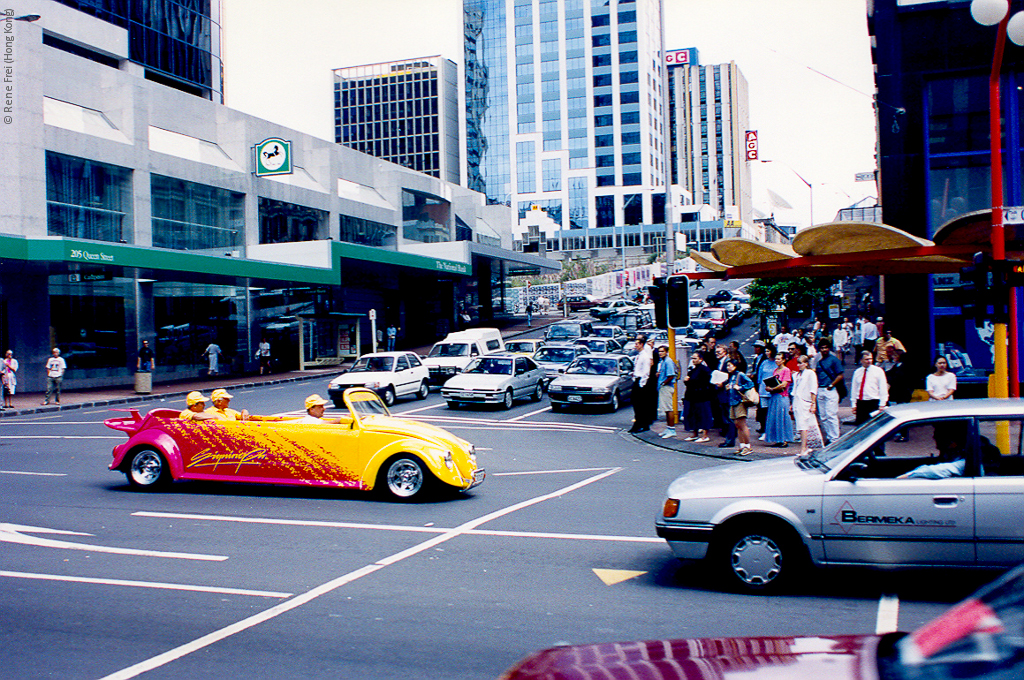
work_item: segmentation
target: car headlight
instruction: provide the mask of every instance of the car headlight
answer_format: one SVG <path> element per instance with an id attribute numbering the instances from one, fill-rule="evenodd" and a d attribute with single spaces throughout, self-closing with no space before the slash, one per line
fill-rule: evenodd
<path id="1" fill-rule="evenodd" d="M 381 383 L 376 381 L 374 382 L 367 382 L 365 385 L 366 388 L 371 389 L 377 389 L 381 387 Z"/>
<path id="2" fill-rule="evenodd" d="M 564 390 L 563 386 L 559 385 L 550 385 L 549 388 L 549 392 L 560 392 Z"/>
<path id="3" fill-rule="evenodd" d="M 664 504 L 663 512 L 663 516 L 667 518 L 673 518 L 677 516 L 679 509 L 680 503 L 679 499 L 667 498 Z"/>
<path id="4" fill-rule="evenodd" d="M 603 395 L 612 393 L 610 392 L 612 391 L 608 388 L 595 388 L 593 391 L 594 393 Z"/>

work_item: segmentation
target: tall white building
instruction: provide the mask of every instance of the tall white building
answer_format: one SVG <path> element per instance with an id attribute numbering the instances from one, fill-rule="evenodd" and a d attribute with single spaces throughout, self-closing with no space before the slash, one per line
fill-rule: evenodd
<path id="1" fill-rule="evenodd" d="M 466 135 L 465 174 L 468 187 L 484 193 L 490 203 L 506 204 L 518 213 L 513 225 L 515 248 L 530 252 L 595 249 L 603 247 L 643 246 L 663 243 L 664 232 L 641 227 L 664 222 L 666 149 L 664 145 L 660 0 L 465 0 Z"/>
<path id="2" fill-rule="evenodd" d="M 735 62 L 715 65 L 699 65 L 695 48 L 667 52 L 669 84 L 672 184 L 680 186 L 692 195 L 695 204 L 711 206 L 721 219 L 739 220 L 752 225 L 752 204 L 751 175 L 746 158 L 745 134 L 749 129 L 749 104 L 747 83 Z"/>

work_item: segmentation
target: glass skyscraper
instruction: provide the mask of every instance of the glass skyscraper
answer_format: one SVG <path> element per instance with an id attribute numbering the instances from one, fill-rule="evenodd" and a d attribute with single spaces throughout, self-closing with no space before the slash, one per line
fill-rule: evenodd
<path id="1" fill-rule="evenodd" d="M 661 44 L 661 0 L 464 0 L 465 29 L 466 135 L 465 174 L 469 187 L 485 194 L 489 203 L 509 205 L 521 219 L 539 210 L 545 214 L 540 225 L 513 227 L 516 247 L 526 251 L 589 248 L 589 229 L 664 222 L 665 161 Z"/>

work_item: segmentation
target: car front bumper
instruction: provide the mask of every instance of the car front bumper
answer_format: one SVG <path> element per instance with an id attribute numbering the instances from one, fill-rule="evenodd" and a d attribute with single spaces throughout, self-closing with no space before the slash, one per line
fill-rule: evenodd
<path id="1" fill-rule="evenodd" d="M 666 540 L 675 557 L 682 560 L 700 560 L 706 557 L 715 526 L 707 524 L 670 525 L 659 519 L 656 523 L 657 536 Z"/>
<path id="2" fill-rule="evenodd" d="M 573 391 L 565 392 L 553 392 L 549 390 L 548 394 L 550 402 L 554 404 L 575 405 L 607 405 L 612 403 L 612 392 L 577 392 Z"/>
<path id="3" fill-rule="evenodd" d="M 441 393 L 444 399 L 449 402 L 468 403 L 495 404 L 504 402 L 505 391 L 496 392 L 492 391 L 460 390 L 458 389 L 442 389 Z"/>

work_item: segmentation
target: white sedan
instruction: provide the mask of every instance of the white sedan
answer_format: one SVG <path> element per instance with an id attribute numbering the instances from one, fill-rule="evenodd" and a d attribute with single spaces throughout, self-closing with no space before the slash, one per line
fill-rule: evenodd
<path id="1" fill-rule="evenodd" d="M 329 397 L 338 408 L 344 408 L 342 394 L 348 387 L 363 387 L 375 391 L 389 408 L 398 396 L 413 395 L 419 399 L 425 399 L 429 393 L 428 382 L 429 371 L 416 354 L 409 352 L 377 352 L 363 355 L 345 372 L 330 382 L 328 389 Z"/>
<path id="2" fill-rule="evenodd" d="M 543 394 L 544 370 L 531 358 L 519 355 L 493 354 L 477 358 L 461 373 L 450 378 L 443 386 L 441 392 L 449 407 L 454 409 L 464 404 L 475 403 L 501 404 L 506 410 L 512 408 L 515 399 L 526 397 L 539 402 Z"/>

